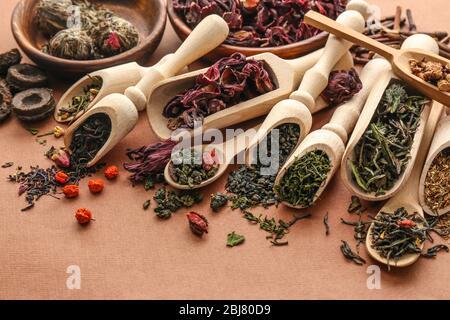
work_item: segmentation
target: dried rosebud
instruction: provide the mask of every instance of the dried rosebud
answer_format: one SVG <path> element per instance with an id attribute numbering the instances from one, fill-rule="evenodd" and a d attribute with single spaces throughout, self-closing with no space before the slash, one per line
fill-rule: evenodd
<path id="1" fill-rule="evenodd" d="M 50 158 L 59 166 L 62 167 L 70 167 L 70 157 L 68 153 L 63 149 L 58 149 L 60 150 L 55 150 L 53 154 L 52 154 Z"/>
<path id="2" fill-rule="evenodd" d="M 242 3 L 244 8 L 247 9 L 253 9 L 257 7 L 260 1 L 261 0 L 243 0 Z"/>
<path id="3" fill-rule="evenodd" d="M 74 198 L 78 196 L 79 194 L 79 187 L 76 185 L 67 185 L 63 187 L 63 192 L 66 198 Z"/>
<path id="4" fill-rule="evenodd" d="M 107 40 L 106 41 L 106 45 L 111 46 L 114 50 L 118 50 L 120 47 L 120 42 L 116 32 L 112 31 L 114 32 L 111 32 Z"/>
<path id="5" fill-rule="evenodd" d="M 117 166 L 112 165 L 107 167 L 106 167 L 104 171 L 104 174 L 107 179 L 112 180 L 110 179 L 115 179 L 119 174 L 119 170 Z"/>
<path id="6" fill-rule="evenodd" d="M 61 171 L 60 171 L 55 174 L 55 181 L 56 181 L 61 184 L 65 184 L 69 180 L 69 176 L 65 173 Z"/>
<path id="7" fill-rule="evenodd" d="M 203 233 L 208 233 L 208 222 L 206 218 L 204 216 L 192 211 L 187 214 L 187 216 L 189 223 L 190 228 L 193 233 L 199 236 L 203 236 Z"/>
<path id="8" fill-rule="evenodd" d="M 102 179 L 93 179 L 88 181 L 88 186 L 89 190 L 93 193 L 99 193 L 103 190 L 104 186 L 104 183 Z"/>
<path id="9" fill-rule="evenodd" d="M 219 161 L 216 150 L 214 149 L 213 149 L 208 152 L 204 152 L 202 155 L 202 166 L 206 171 L 210 171 L 215 165 L 219 163 Z"/>
<path id="10" fill-rule="evenodd" d="M 326 88 L 321 94 L 322 98 L 330 105 L 338 105 L 343 103 L 349 100 L 357 93 L 362 89 L 362 83 L 355 69 L 353 68 L 347 71 L 334 71 L 330 73 L 329 80 L 328 84 Z"/>
<path id="11" fill-rule="evenodd" d="M 76 218 L 79 224 L 86 224 L 90 222 L 91 220 L 95 220 L 92 217 L 92 212 L 89 210 L 85 208 L 80 208 L 76 211 L 75 215 L 75 219 Z"/>

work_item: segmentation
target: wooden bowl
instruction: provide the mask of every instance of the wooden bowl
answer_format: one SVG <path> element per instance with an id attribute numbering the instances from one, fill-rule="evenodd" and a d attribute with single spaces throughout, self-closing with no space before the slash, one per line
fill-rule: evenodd
<path id="1" fill-rule="evenodd" d="M 28 57 L 41 67 L 55 73 L 59 76 L 64 77 L 76 77 L 97 70 L 133 61 L 144 61 L 157 47 L 163 35 L 166 22 L 166 5 L 164 0 L 130 0 L 126 1 L 116 0 L 90 0 L 88 1 L 101 3 L 106 8 L 110 9 L 121 17 L 126 19 L 135 25 L 138 30 L 140 38 L 137 46 L 118 55 L 102 59 L 94 60 L 73 60 L 58 58 L 42 52 L 41 48 L 48 40 L 37 28 L 34 22 L 35 8 L 39 0 L 21 0 L 14 9 L 11 20 L 11 28 L 15 39 L 20 47 Z"/>
<path id="2" fill-rule="evenodd" d="M 238 46 L 226 44 L 222 44 L 205 56 L 206 59 L 213 62 L 220 58 L 231 55 L 232 53 L 239 52 L 247 56 L 250 56 L 266 52 L 272 53 L 282 58 L 286 59 L 295 58 L 306 54 L 316 50 L 324 46 L 328 36 L 328 32 L 322 32 L 315 36 L 292 44 L 274 47 L 250 47 Z M 184 40 L 192 30 L 175 11 L 173 5 L 173 0 L 168 0 L 167 8 L 169 20 L 176 33 L 181 40 Z"/>

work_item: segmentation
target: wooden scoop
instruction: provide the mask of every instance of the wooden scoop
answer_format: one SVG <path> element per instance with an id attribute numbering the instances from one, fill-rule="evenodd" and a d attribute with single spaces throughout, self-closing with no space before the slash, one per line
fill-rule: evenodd
<path id="1" fill-rule="evenodd" d="M 210 15 L 199 23 L 173 55 L 169 55 L 165 61 L 148 69 L 146 74 L 140 81 L 136 87 L 130 87 L 125 91 L 125 95 L 114 93 L 103 98 L 67 129 L 67 133 L 64 140 L 66 147 L 69 149 L 73 133 L 88 117 L 94 113 L 103 112 L 114 118 L 112 121 L 112 127 L 110 137 L 92 160 L 88 162 L 87 166 L 92 166 L 122 139 L 126 135 L 133 129 L 137 122 L 138 118 L 137 110 L 142 108 L 141 98 L 150 94 L 152 89 L 156 83 L 175 74 L 185 66 L 199 58 L 220 44 L 228 36 L 228 26 L 222 18 L 216 15 Z"/>
<path id="2" fill-rule="evenodd" d="M 421 205 L 423 209 L 427 214 L 435 216 L 437 215 L 439 216 L 448 213 L 450 210 L 450 206 L 437 210 L 436 212 L 433 210 L 426 204 L 424 194 L 424 189 L 425 179 L 432 163 L 436 156 L 444 150 L 450 148 L 450 114 L 447 109 L 447 116 L 444 116 L 439 122 L 436 129 L 429 151 L 426 161 L 421 174 L 419 186 L 419 200 Z"/>
<path id="3" fill-rule="evenodd" d="M 427 120 L 422 141 L 419 150 L 417 157 L 415 160 L 414 167 L 410 176 L 408 182 L 398 194 L 392 198 L 382 207 L 380 211 L 392 213 L 399 208 L 403 207 L 411 214 L 416 212 L 422 216 L 424 216 L 422 208 L 419 203 L 419 183 L 421 171 L 424 164 L 429 147 L 432 140 L 434 131 L 443 111 L 443 106 L 439 104 L 435 103 Z M 388 263 L 386 258 L 381 257 L 377 251 L 372 248 L 372 242 L 371 235 L 373 226 L 373 222 L 368 231 L 366 239 L 366 246 L 369 253 L 374 259 L 384 264 L 389 264 L 390 266 L 403 267 L 413 264 L 420 256 L 420 254 L 408 254 L 401 257 L 397 260 L 390 259 Z M 423 243 L 420 247 L 423 248 Z"/>
<path id="4" fill-rule="evenodd" d="M 72 98 L 83 93 L 83 90 L 87 85 L 92 83 L 91 78 L 96 77 L 102 80 L 101 88 L 95 97 L 86 108 L 85 111 L 89 110 L 93 106 L 99 101 L 106 96 L 113 93 L 122 93 L 131 85 L 136 84 L 141 80 L 145 73 L 149 71 L 150 68 L 158 66 L 165 63 L 169 57 L 173 55 L 173 52 L 163 57 L 158 63 L 151 67 L 143 67 L 135 62 L 132 62 L 96 71 L 89 74 L 83 77 L 72 85 L 61 97 L 55 109 L 54 117 L 57 122 L 64 123 L 72 122 L 80 117 L 83 113 L 82 111 L 75 116 L 64 119 L 59 115 L 61 108 L 67 108 L 71 102 Z M 187 71 L 185 67 L 183 70 Z"/>
<path id="5" fill-rule="evenodd" d="M 437 87 L 427 82 L 412 74 L 409 63 L 410 59 L 420 60 L 424 59 L 430 61 L 438 62 L 444 65 L 450 64 L 450 60 L 444 58 L 438 55 L 422 49 L 405 49 L 397 50 L 359 33 L 335 21 L 316 12 L 310 10 L 304 17 L 304 22 L 319 29 L 329 32 L 354 43 L 367 48 L 379 54 L 387 59 L 392 64 L 392 68 L 396 75 L 427 96 L 447 106 L 450 106 L 450 92 L 439 91 Z"/>
<path id="6" fill-rule="evenodd" d="M 283 166 L 276 178 L 275 185 L 279 184 L 282 178 L 292 164 L 299 158 L 310 151 L 321 150 L 327 154 L 331 163 L 331 169 L 326 179 L 314 195 L 313 204 L 318 199 L 338 168 L 343 155 L 348 136 L 350 134 L 358 119 L 361 111 L 368 96 L 377 80 L 391 70 L 390 64 L 384 58 L 378 58 L 372 60 L 365 66 L 360 75 L 363 86 L 360 92 L 354 96 L 351 100 L 337 108 L 332 117 L 329 123 L 324 126 L 320 129 L 309 134 L 295 150 Z M 304 208 L 304 206 L 294 205 L 284 201 L 282 202 L 286 205 L 295 208 Z"/>
<path id="7" fill-rule="evenodd" d="M 406 167 L 401 175 L 392 188 L 381 195 L 371 192 L 366 192 L 359 187 L 357 183 L 353 180 L 349 161 L 354 160 L 356 156 L 354 150 L 369 125 L 381 99 L 387 87 L 393 83 L 404 83 L 395 77 L 392 71 L 381 75 L 376 84 L 372 89 L 357 123 L 350 138 L 342 159 L 340 172 L 344 185 L 354 194 L 360 198 L 370 201 L 378 201 L 388 199 L 397 193 L 408 180 L 414 164 L 414 160 L 417 155 L 427 119 L 429 115 L 431 103 L 425 106 L 420 117 L 420 125 L 415 134 L 414 141 L 411 147 L 410 154 L 410 159 Z M 439 49 L 435 40 L 427 35 L 417 34 L 406 39 L 402 45 L 402 49 L 418 47 L 424 48 L 431 51 L 438 52 Z"/>
<path id="8" fill-rule="evenodd" d="M 218 170 L 214 176 L 209 179 L 203 181 L 199 184 L 191 186 L 180 184 L 173 180 L 172 176 L 170 174 L 170 168 L 173 164 L 171 160 L 165 167 L 164 174 L 165 179 L 168 184 L 177 189 L 183 189 L 183 190 L 200 188 L 208 185 L 212 183 L 225 173 L 226 170 L 231 163 L 235 156 L 239 154 L 249 146 L 249 142 L 256 133 L 259 126 L 257 126 L 237 135 L 221 144 L 214 144 L 191 147 L 194 148 L 199 148 L 201 152 L 209 151 L 215 149 L 220 160 Z"/>
<path id="9" fill-rule="evenodd" d="M 270 53 L 265 53 L 253 56 L 250 58 L 264 61 L 266 66 L 269 70 L 270 75 L 276 85 L 276 89 L 252 99 L 248 100 L 205 117 L 202 125 L 203 131 L 212 128 L 222 128 L 267 114 L 276 103 L 286 98 L 299 85 L 304 73 L 306 78 L 302 83 L 303 87 L 292 95 L 293 99 L 306 103 L 311 111 L 318 111 L 319 107 L 313 110 L 315 100 L 327 85 L 328 81 L 328 75 L 340 59 L 342 69 L 349 69 L 350 65 L 346 68 L 342 65 L 348 58 L 348 50 L 351 46 L 350 42 L 338 39 L 334 36 L 330 36 L 323 51 L 317 51 L 303 57 L 292 60 L 284 60 Z M 167 128 L 168 119 L 162 115 L 164 108 L 173 97 L 182 91 L 192 87 L 197 76 L 208 69 L 204 69 L 178 76 L 162 82 L 154 89 L 147 106 L 148 119 L 153 130 L 160 139 L 169 139 L 173 132 Z M 336 19 L 342 23 L 361 32 L 365 27 L 365 21 L 363 17 L 367 12 L 367 2 L 360 0 L 352 0 L 347 6 L 350 10 L 344 12 Z M 308 90 L 312 94 L 307 94 L 302 101 L 301 92 Z M 308 69 L 314 66 L 312 70 Z"/>

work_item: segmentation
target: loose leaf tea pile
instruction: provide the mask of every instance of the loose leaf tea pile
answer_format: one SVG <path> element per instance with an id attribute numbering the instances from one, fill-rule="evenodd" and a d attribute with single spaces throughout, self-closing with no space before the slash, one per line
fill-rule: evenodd
<path id="1" fill-rule="evenodd" d="M 427 206 L 434 211 L 450 207 L 450 147 L 441 152 L 434 158 L 425 178 L 424 191 L 424 197 Z"/>
<path id="2" fill-rule="evenodd" d="M 409 62 L 412 73 L 420 78 L 425 81 L 438 87 L 439 91 L 450 92 L 450 64 L 444 65 L 438 62 L 424 60 L 420 61 L 413 59 L 412 58 Z"/>
<path id="3" fill-rule="evenodd" d="M 281 179 L 280 183 L 274 187 L 281 201 L 285 201 L 295 206 L 300 206 L 307 207 L 311 205 L 318 190 L 323 183 L 324 183 L 331 168 L 331 163 L 327 154 L 321 150 L 315 150 L 308 152 L 299 158 L 298 158 L 291 164 Z"/>
<path id="4" fill-rule="evenodd" d="M 251 59 L 246 60 L 245 56 L 239 53 L 234 53 L 230 57 L 226 57 L 219 60 L 214 64 L 204 73 L 198 76 L 194 86 L 176 95 L 165 107 L 163 111 L 163 116 L 170 119 L 168 123 L 168 128 L 172 130 L 179 128 L 194 128 L 194 121 L 202 122 L 203 118 L 224 109 L 273 90 L 275 86 L 271 79 L 262 61 Z"/>
<path id="5" fill-rule="evenodd" d="M 154 210 L 156 216 L 162 219 L 167 219 L 171 217 L 172 213 L 176 212 L 179 208 L 187 208 L 192 206 L 197 203 L 201 202 L 203 198 L 201 193 L 195 190 L 184 190 L 178 193 L 174 191 L 168 190 L 164 187 L 160 187 L 156 192 L 153 198 L 157 204 Z"/>
<path id="6" fill-rule="evenodd" d="M 191 187 L 211 178 L 218 172 L 219 161 L 215 148 L 209 151 L 201 152 L 194 148 L 190 150 L 181 149 L 173 155 L 171 165 L 169 165 L 169 174 L 174 181 L 182 185 L 187 185 Z"/>
<path id="7" fill-rule="evenodd" d="M 42 49 L 42 51 L 54 56 L 65 59 L 82 60 L 99 59 L 116 55 L 135 47 L 138 43 L 139 39 L 139 35 L 136 27 L 126 20 L 117 16 L 115 13 L 98 4 L 93 4 L 86 0 L 40 0 L 36 7 L 35 22 L 38 28 L 51 39 Z"/>
<path id="8" fill-rule="evenodd" d="M 223 17 L 230 29 L 229 37 L 224 42 L 233 45 L 251 47 L 274 47 L 294 43 L 314 36 L 320 33 L 321 31 L 304 23 L 303 18 L 307 11 L 313 10 L 334 19 L 345 9 L 346 0 L 243 0 L 212 0 L 208 1 L 200 0 L 173 0 L 174 11 L 193 29 L 202 19 L 211 14 L 216 14 Z"/>
<path id="9" fill-rule="evenodd" d="M 300 127 L 296 124 L 284 124 L 275 128 L 269 133 L 265 139 L 261 141 L 257 149 L 256 159 L 257 163 L 250 166 L 241 165 L 238 169 L 234 171 L 229 175 L 226 185 L 226 190 L 236 195 L 230 198 L 233 203 L 232 208 L 238 208 L 242 210 L 261 204 L 265 207 L 275 204 L 278 200 L 273 188 L 277 171 L 271 174 L 263 174 L 262 170 L 271 164 L 267 163 L 261 163 L 260 148 L 266 145 L 267 151 L 267 157 L 277 154 L 278 158 L 278 169 L 282 166 L 296 145 L 300 134 Z M 274 129 L 278 130 L 278 149 L 272 151 L 272 133 Z"/>
<path id="10" fill-rule="evenodd" d="M 374 192 L 379 196 L 392 188 L 405 169 L 409 161 L 411 148 L 414 141 L 415 134 L 420 124 L 420 116 L 424 106 L 428 101 L 424 96 L 414 96 L 407 93 L 405 86 L 398 83 L 393 83 L 386 89 L 374 115 L 364 134 L 355 147 L 354 159 L 349 162 L 353 179 L 364 192 Z"/>

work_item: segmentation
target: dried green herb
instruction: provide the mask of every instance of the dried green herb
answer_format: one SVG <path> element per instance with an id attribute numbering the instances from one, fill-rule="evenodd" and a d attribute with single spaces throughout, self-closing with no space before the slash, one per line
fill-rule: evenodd
<path id="1" fill-rule="evenodd" d="M 215 149 L 210 150 L 202 153 L 194 148 L 190 150 L 181 149 L 172 156 L 172 161 L 169 167 L 169 173 L 173 180 L 182 185 L 187 185 L 191 187 L 211 178 L 217 173 L 219 166 L 219 161 Z"/>
<path id="2" fill-rule="evenodd" d="M 151 203 L 151 200 L 146 200 L 143 204 L 143 209 L 146 210 L 148 209 Z"/>
<path id="3" fill-rule="evenodd" d="M 327 154 L 321 150 L 315 150 L 309 152 L 298 158 L 291 164 L 281 179 L 280 183 L 274 187 L 280 199 L 293 205 L 307 207 L 312 204 L 317 191 L 326 179 L 331 167 L 331 163 Z"/>
<path id="4" fill-rule="evenodd" d="M 425 253 L 421 253 L 421 256 L 427 258 L 433 258 L 437 256 L 437 253 L 443 250 L 447 252 L 448 254 L 449 250 L 449 249 L 447 245 L 442 244 L 438 244 L 429 248 Z"/>
<path id="5" fill-rule="evenodd" d="M 47 53 L 53 56 L 65 59 L 80 60 L 89 60 L 93 55 L 94 49 L 94 45 L 92 40 L 90 36 L 83 30 L 76 28 L 71 28 L 69 29 L 65 29 L 60 31 L 49 41 L 48 45 L 43 47 L 43 52 Z"/>
<path id="6" fill-rule="evenodd" d="M 4 168 L 8 168 L 14 165 L 14 163 L 12 162 L 7 162 L 5 163 L 0 167 Z"/>
<path id="7" fill-rule="evenodd" d="M 325 228 L 325 234 L 328 236 L 330 232 L 329 220 L 328 213 L 328 212 L 324 215 L 323 221 Z"/>
<path id="8" fill-rule="evenodd" d="M 355 264 L 360 265 L 362 265 L 366 263 L 366 261 L 361 257 L 357 254 L 352 251 L 349 245 L 346 241 L 342 240 L 341 241 L 342 243 L 340 247 L 341 251 L 346 259 L 352 260 Z"/>
<path id="9" fill-rule="evenodd" d="M 424 196 L 426 205 L 431 209 L 436 212 L 441 209 L 446 208 L 450 206 L 450 148 L 447 148 L 442 151 L 433 159 L 432 163 L 427 172 L 424 185 Z"/>
<path id="10" fill-rule="evenodd" d="M 273 190 L 276 174 L 263 174 L 262 170 L 269 165 L 261 162 L 260 149 L 265 146 L 267 149 L 267 157 L 272 157 L 272 131 L 261 142 L 256 150 L 256 155 L 257 163 L 250 166 L 241 166 L 229 175 L 226 185 L 226 190 L 236 195 L 230 198 L 233 209 L 237 208 L 244 210 L 254 206 L 260 205 L 267 207 L 278 202 L 277 196 Z M 280 168 L 284 163 L 297 144 L 300 133 L 300 127 L 296 124 L 287 123 L 276 127 L 278 131 L 278 148 L 279 150 L 277 154 L 279 163 Z"/>
<path id="11" fill-rule="evenodd" d="M 381 211 L 375 218 L 370 236 L 371 236 L 371 245 L 382 257 L 387 259 L 388 263 L 392 259 L 397 260 L 406 254 L 421 254 L 421 249 L 420 247 L 427 238 L 427 232 L 429 229 L 425 219 L 416 213 L 410 214 L 403 206 L 392 213 Z"/>
<path id="12" fill-rule="evenodd" d="M 286 222 L 281 219 L 278 220 L 278 223 L 273 217 L 269 219 L 266 215 L 263 219 L 261 214 L 258 218 L 249 211 L 244 210 L 243 213 L 244 213 L 243 217 L 253 224 L 258 224 L 262 230 L 263 230 L 270 234 L 265 238 L 270 239 L 270 241 L 273 245 L 278 246 L 286 245 L 289 243 L 287 241 L 279 242 L 289 232 L 289 228 L 297 222 L 302 219 L 309 218 L 312 214 L 295 215 L 291 221 Z"/>
<path id="13" fill-rule="evenodd" d="M 380 195 L 391 189 L 405 169 L 410 159 L 410 152 L 416 131 L 420 125 L 420 116 L 424 106 L 429 100 L 422 96 L 415 96 L 408 93 L 405 86 L 396 82 L 388 86 L 366 131 L 355 147 L 355 158 L 349 161 L 352 177 L 361 189 L 366 192 L 374 192 Z"/>
<path id="14" fill-rule="evenodd" d="M 217 192 L 211 195 L 211 199 L 210 206 L 214 212 L 218 212 L 220 208 L 224 207 L 227 204 L 228 200 L 228 196 L 220 192 Z"/>
<path id="15" fill-rule="evenodd" d="M 360 199 L 356 196 L 352 195 L 351 198 L 351 202 L 348 208 L 348 213 L 355 213 L 359 214 L 365 211 L 366 209 L 362 204 Z"/>
<path id="16" fill-rule="evenodd" d="M 242 235 L 236 234 L 233 230 L 233 232 L 228 234 L 227 237 L 227 246 L 229 247 L 233 247 L 241 244 L 245 241 L 245 237 Z"/>
<path id="17" fill-rule="evenodd" d="M 153 198 L 158 205 L 154 208 L 154 211 L 159 218 L 166 219 L 171 217 L 172 213 L 183 207 L 187 208 L 193 205 L 202 201 L 203 197 L 198 191 L 194 190 L 184 190 L 180 192 L 171 191 L 166 189 L 165 187 L 160 187 L 156 192 Z"/>
<path id="18" fill-rule="evenodd" d="M 101 77 L 88 75 L 91 82 L 83 88 L 83 92 L 73 97 L 67 108 L 61 108 L 58 112 L 58 116 L 63 120 L 72 118 L 72 122 L 77 115 L 82 114 L 86 111 L 90 103 L 94 100 L 102 86 L 103 82 Z"/>
<path id="19" fill-rule="evenodd" d="M 33 135 L 37 135 L 39 132 L 39 130 L 35 128 L 28 127 L 24 128 Z"/>

